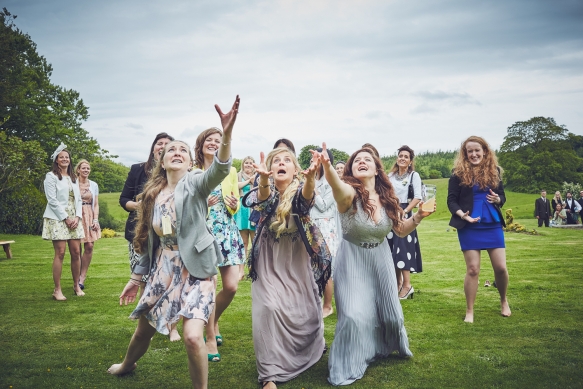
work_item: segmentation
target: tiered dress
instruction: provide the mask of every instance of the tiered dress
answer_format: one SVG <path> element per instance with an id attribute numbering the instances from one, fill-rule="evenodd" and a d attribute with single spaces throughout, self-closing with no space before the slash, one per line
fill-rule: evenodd
<path id="1" fill-rule="evenodd" d="M 338 318 L 334 340 L 330 352 L 328 381 L 333 385 L 347 385 L 362 377 L 371 362 L 397 351 L 401 357 L 412 356 L 404 324 L 404 319 L 397 289 L 395 271 L 389 246 L 385 238 L 393 224 L 384 211 L 378 223 L 370 219 L 358 201 L 356 210 L 352 209 L 340 215 L 343 237 L 335 259 L 334 278 L 334 289 Z"/>
<path id="2" fill-rule="evenodd" d="M 210 196 L 216 196 L 220 199 L 218 203 L 210 207 L 207 219 L 207 224 L 216 240 L 220 246 L 224 261 L 218 265 L 218 267 L 238 265 L 245 263 L 244 252 L 244 244 L 233 216 L 227 209 L 222 193 L 220 184 L 212 191 Z"/>
<path id="3" fill-rule="evenodd" d="M 161 241 L 156 250 L 149 276 L 144 292 L 130 318 L 136 319 L 145 314 L 149 322 L 161 334 L 168 335 L 172 325 L 178 322 L 181 316 L 188 319 L 196 318 L 208 323 L 208 319 L 214 307 L 215 301 L 216 277 L 204 279 L 198 279 L 189 274 L 181 258 L 176 236 L 176 216 L 174 202 L 174 192 L 166 194 L 162 191 L 158 196 L 155 203 L 152 226 L 154 231 Z M 172 228 L 172 233 L 168 235 L 163 235 L 162 218 L 165 214 L 170 217 Z"/>
<path id="4" fill-rule="evenodd" d="M 243 206 L 242 202 L 243 196 L 249 192 L 251 188 L 251 184 L 248 184 L 241 189 L 242 193 L 240 197 L 241 206 L 237 213 L 234 216 L 236 223 L 237 227 L 239 231 L 246 230 L 255 231 L 255 225 L 252 225 L 249 219 L 252 209 Z"/>

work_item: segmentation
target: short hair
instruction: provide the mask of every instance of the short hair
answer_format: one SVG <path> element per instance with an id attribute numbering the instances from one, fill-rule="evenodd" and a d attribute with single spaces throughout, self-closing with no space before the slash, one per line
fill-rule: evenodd
<path id="1" fill-rule="evenodd" d="M 274 144 L 273 149 L 276 149 L 280 143 L 282 143 L 286 145 L 295 155 L 296 153 L 295 148 L 293 144 L 290 140 L 285 138 L 280 138 L 282 139 L 278 139 Z"/>

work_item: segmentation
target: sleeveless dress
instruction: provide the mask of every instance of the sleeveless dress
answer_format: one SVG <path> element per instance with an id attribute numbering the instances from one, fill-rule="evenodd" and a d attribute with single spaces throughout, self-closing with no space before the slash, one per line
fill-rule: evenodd
<path id="1" fill-rule="evenodd" d="M 43 223 L 42 238 L 46 240 L 71 240 L 82 239 L 85 238 L 82 220 L 80 221 L 75 229 L 69 229 L 64 221 L 47 218 L 43 218 Z M 76 218 L 75 200 L 72 183 L 70 177 L 63 177 L 63 179 L 67 180 L 69 185 L 68 202 L 65 210 L 69 218 Z"/>
<path id="2" fill-rule="evenodd" d="M 244 206 L 242 200 L 244 195 L 248 193 L 252 187 L 250 183 L 241 189 L 242 193 L 240 197 L 241 206 L 237 213 L 234 216 L 236 223 L 237 227 L 239 231 L 246 230 L 255 231 L 255 225 L 252 225 L 249 219 L 252 210 L 249 208 Z"/>
<path id="3" fill-rule="evenodd" d="M 81 188 L 81 183 L 79 183 L 80 190 L 82 202 L 82 221 L 85 237 L 83 240 L 84 243 L 91 243 L 101 238 L 101 229 L 99 226 L 97 230 L 92 229 L 91 227 L 93 224 L 94 214 L 92 200 L 93 202 L 93 195 L 89 188 L 89 184 L 85 187 Z"/>
<path id="4" fill-rule="evenodd" d="M 137 319 L 144 314 L 150 324 L 161 334 L 168 335 L 172 325 L 178 322 L 181 316 L 188 319 L 197 318 L 207 323 L 215 304 L 216 276 L 205 279 L 198 279 L 189 274 L 181 258 L 176 236 L 176 216 L 174 202 L 174 193 L 166 194 L 162 192 L 157 197 L 154 208 L 152 226 L 154 231 L 159 237 L 160 243 L 155 252 L 148 280 L 143 293 L 135 309 L 130 315 L 130 319 Z M 170 216 L 172 228 L 171 234 L 163 236 L 162 219 L 164 215 Z"/>
<path id="5" fill-rule="evenodd" d="M 227 209 L 222 193 L 220 184 L 211 192 L 210 196 L 218 196 L 219 202 L 208 209 L 209 213 L 207 217 L 207 225 L 213 235 L 220 246 L 224 261 L 218 264 L 219 267 L 244 264 L 245 260 L 244 255 L 244 246 L 243 241 L 236 224 L 233 216 Z"/>
<path id="6" fill-rule="evenodd" d="M 394 266 L 389 246 L 385 238 L 392 228 L 392 222 L 383 211 L 380 222 L 376 223 L 368 217 L 359 201 L 355 212 L 354 208 L 340 215 L 343 237 L 335 259 L 334 276 L 334 289 L 338 318 L 334 340 L 332 344 L 328 363 L 329 369 L 328 381 L 333 385 L 347 385 L 362 377 L 370 363 L 379 358 L 386 357 L 396 350 L 400 356 L 412 356 L 404 324 L 403 312 L 399 301 Z"/>
<path id="7" fill-rule="evenodd" d="M 496 248 L 505 248 L 504 234 L 502 228 L 500 217 L 496 210 L 494 205 L 490 203 L 486 200 L 486 196 L 489 192 L 489 187 L 481 190 L 477 184 L 472 188 L 474 201 L 472 211 L 470 217 L 475 218 L 480 217 L 480 221 L 476 223 L 468 223 L 461 229 L 457 229 L 460 245 L 462 251 L 469 250 L 482 250 Z"/>

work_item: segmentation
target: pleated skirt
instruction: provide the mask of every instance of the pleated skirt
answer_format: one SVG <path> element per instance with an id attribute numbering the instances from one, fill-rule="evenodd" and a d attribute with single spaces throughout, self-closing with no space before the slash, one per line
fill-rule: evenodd
<path id="1" fill-rule="evenodd" d="M 329 359 L 329 374 L 328 381 L 333 385 L 347 385 L 363 377 L 368 365 L 376 359 L 387 357 L 396 350 L 401 357 L 412 356 L 404 323 L 403 312 L 399 301 L 394 267 L 390 249 L 386 240 L 376 248 L 366 249 L 342 239 L 335 261 L 334 278 L 334 288 L 338 318 L 334 340 L 331 347 Z"/>

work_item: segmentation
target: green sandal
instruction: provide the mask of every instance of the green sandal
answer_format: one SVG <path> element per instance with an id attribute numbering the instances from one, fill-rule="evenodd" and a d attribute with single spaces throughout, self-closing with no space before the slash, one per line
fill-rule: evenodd
<path id="1" fill-rule="evenodd" d="M 217 345 L 217 346 L 221 346 L 223 343 L 223 339 L 221 335 L 216 335 L 215 337 Z"/>
<path id="2" fill-rule="evenodd" d="M 208 354 L 208 361 L 211 362 L 220 362 L 221 358 L 220 354 L 218 353 L 216 354 Z"/>

